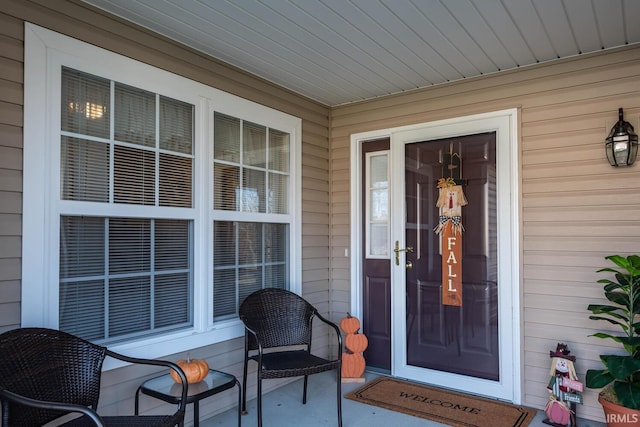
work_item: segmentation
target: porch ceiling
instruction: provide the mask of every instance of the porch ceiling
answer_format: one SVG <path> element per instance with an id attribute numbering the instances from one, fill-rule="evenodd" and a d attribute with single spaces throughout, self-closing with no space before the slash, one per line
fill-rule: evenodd
<path id="1" fill-rule="evenodd" d="M 640 42 L 640 1 L 634 0 L 161 0 L 84 0 L 88 3 L 143 26 L 279 85 L 329 106 L 334 106 L 435 85 Z"/>

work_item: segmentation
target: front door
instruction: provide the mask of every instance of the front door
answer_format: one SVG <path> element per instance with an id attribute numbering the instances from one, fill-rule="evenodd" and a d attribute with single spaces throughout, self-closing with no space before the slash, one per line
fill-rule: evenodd
<path id="1" fill-rule="evenodd" d="M 413 249 L 406 255 L 405 262 L 410 263 L 405 276 L 406 301 L 406 365 L 499 381 L 498 323 L 497 302 L 497 278 L 495 150 L 495 131 L 443 139 L 405 144 L 405 245 Z M 434 231 L 439 225 L 439 209 L 436 205 L 440 191 L 436 186 L 437 180 L 462 167 L 463 175 L 457 180 L 467 204 L 461 208 L 462 215 L 457 225 L 459 229 L 448 237 Z M 460 300 L 460 305 L 452 305 L 446 300 L 448 291 Z M 461 286 L 454 288 L 452 281 L 461 276 Z M 454 205 L 453 194 L 444 201 Z M 454 154 L 455 164 L 449 164 L 450 153 Z M 451 252 L 457 245 L 461 246 L 459 253 Z M 443 256 L 451 261 L 443 266 Z M 452 220 L 444 216 L 443 225 Z"/>
<path id="2" fill-rule="evenodd" d="M 395 376 L 519 403 L 520 361 L 518 294 L 519 281 L 516 230 L 517 218 L 517 179 L 514 124 L 515 111 L 502 113 L 389 131 L 390 221 L 389 248 L 391 276 L 391 373 Z M 461 247 L 455 259 L 456 271 L 443 267 L 443 254 L 446 250 L 442 235 L 436 232 L 442 212 L 436 205 L 439 197 L 438 180 L 451 174 L 457 168 L 454 174 L 467 202 L 461 209 L 460 234 L 455 237 Z M 442 294 L 453 290 L 461 297 L 454 306 Z M 452 289 L 446 275 L 460 275 L 459 289 Z M 375 313 L 377 308 L 363 305 L 364 312 Z M 457 163 L 450 160 L 452 154 L 461 160 Z"/>

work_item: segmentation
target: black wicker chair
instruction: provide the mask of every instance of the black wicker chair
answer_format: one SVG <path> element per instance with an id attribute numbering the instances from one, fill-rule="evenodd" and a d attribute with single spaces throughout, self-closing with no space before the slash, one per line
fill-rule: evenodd
<path id="1" fill-rule="evenodd" d="M 316 309 L 304 299 L 289 291 L 275 288 L 268 288 L 251 293 L 242 303 L 239 309 L 239 315 L 245 326 L 245 351 L 243 385 L 244 390 L 242 410 L 246 415 L 246 389 L 248 360 L 257 361 L 257 392 L 258 426 L 262 427 L 262 379 L 268 379 L 304 376 L 303 395 L 302 402 L 306 405 L 308 375 L 336 369 L 338 426 L 342 427 L 341 398 L 341 368 L 342 338 L 338 326 L 321 316 Z M 311 354 L 312 326 L 314 316 L 335 330 L 338 358 L 333 361 Z"/>
<path id="2" fill-rule="evenodd" d="M 39 426 L 72 412 L 81 415 L 63 425 L 68 426 L 120 426 L 132 427 L 141 426 L 152 427 L 183 425 L 188 386 L 186 378 L 182 370 L 172 362 L 134 358 L 122 355 L 65 332 L 43 328 L 19 328 L 0 334 L 0 399 L 2 406 L 2 427 L 18 426 L 22 427 Z M 175 413 L 168 415 L 125 416 L 101 417 L 96 412 L 99 396 L 102 365 L 106 355 L 129 363 L 155 365 L 174 369 L 179 373 L 183 383 L 181 400 Z"/>

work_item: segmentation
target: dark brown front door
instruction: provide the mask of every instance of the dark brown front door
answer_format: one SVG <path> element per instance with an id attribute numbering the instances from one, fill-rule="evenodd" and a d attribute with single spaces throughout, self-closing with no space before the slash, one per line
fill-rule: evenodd
<path id="1" fill-rule="evenodd" d="M 389 227 L 389 171 L 388 162 L 389 138 L 379 140 L 364 142 L 362 149 L 362 157 L 363 173 L 361 181 L 363 185 L 362 228 L 363 243 L 363 280 L 362 287 L 363 311 L 362 328 L 369 341 L 369 345 L 364 355 L 368 367 L 383 371 L 391 371 L 391 299 Z"/>
<path id="2" fill-rule="evenodd" d="M 496 202 L 496 132 L 405 144 L 405 194 L 406 216 L 405 233 L 406 245 L 414 249 L 406 255 L 406 260 L 412 263 L 412 268 L 406 270 L 406 365 L 495 381 L 499 381 L 497 255 Z M 438 197 L 437 180 L 448 172 L 441 159 L 451 151 L 458 153 L 462 159 L 462 188 L 468 202 L 462 209 L 462 258 L 455 261 L 462 264 L 462 306 L 443 305 L 442 298 L 443 286 L 441 238 L 434 231 L 439 219 L 439 209 L 435 206 Z"/>

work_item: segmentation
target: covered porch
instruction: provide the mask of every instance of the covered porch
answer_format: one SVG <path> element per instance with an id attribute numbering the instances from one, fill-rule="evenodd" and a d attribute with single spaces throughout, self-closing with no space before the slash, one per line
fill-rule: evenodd
<path id="1" fill-rule="evenodd" d="M 302 387 L 302 378 L 263 395 L 263 426 L 284 427 L 309 427 L 336 426 L 335 379 L 332 371 L 310 376 L 307 405 L 301 403 Z M 407 427 L 433 427 L 447 425 L 343 398 L 347 394 L 360 387 L 365 383 L 345 382 L 342 386 L 343 427 L 371 427 L 384 426 Z M 237 407 L 232 407 L 223 412 L 207 416 L 202 415 L 200 427 L 237 426 Z M 256 399 L 247 402 L 247 415 L 242 416 L 242 427 L 257 426 L 256 411 Z M 578 426 L 583 427 L 605 427 L 603 423 L 581 418 L 578 407 Z M 543 422 L 545 415 L 543 411 L 539 411 L 528 427 L 538 427 L 549 426 Z M 366 382 L 376 378 L 379 374 L 372 372 L 365 372 Z M 192 413 L 188 412 L 185 420 L 187 425 L 192 425 Z M 227 392 L 234 395 L 234 390 Z"/>

